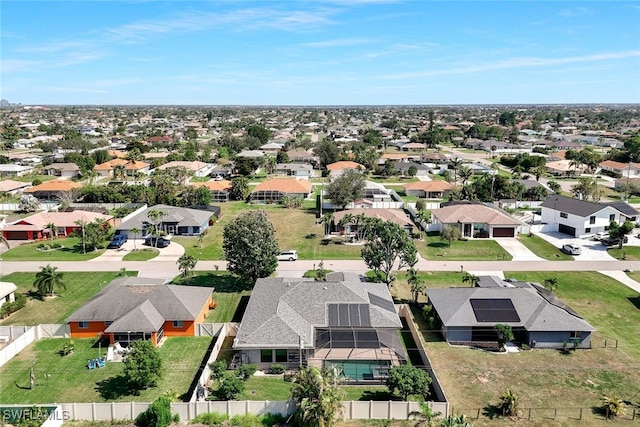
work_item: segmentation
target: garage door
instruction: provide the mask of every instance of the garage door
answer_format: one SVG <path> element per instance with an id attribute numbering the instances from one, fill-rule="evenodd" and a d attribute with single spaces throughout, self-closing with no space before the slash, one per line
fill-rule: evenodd
<path id="1" fill-rule="evenodd" d="M 28 233 L 29 232 L 23 231 L 6 231 L 6 239 L 9 240 L 29 240 Z"/>
<path id="2" fill-rule="evenodd" d="M 510 227 L 495 227 L 497 228 L 493 228 L 493 237 L 514 237 L 515 235 L 515 229 Z"/>
<path id="3" fill-rule="evenodd" d="M 575 237 L 576 235 L 576 229 L 575 227 L 571 227 L 567 225 L 561 224 L 559 224 L 558 231 L 561 233 L 567 234 L 572 236 Z"/>

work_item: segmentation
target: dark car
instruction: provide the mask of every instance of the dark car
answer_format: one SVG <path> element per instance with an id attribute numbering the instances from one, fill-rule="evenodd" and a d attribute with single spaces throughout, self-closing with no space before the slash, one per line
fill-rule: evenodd
<path id="1" fill-rule="evenodd" d="M 618 238 L 608 237 L 601 240 L 601 243 L 606 246 L 615 246 L 620 244 L 620 240 Z M 628 236 L 624 236 L 623 241 L 624 244 L 628 243 Z"/>
<path id="2" fill-rule="evenodd" d="M 170 240 L 162 236 L 150 236 L 145 239 L 144 244 L 145 245 L 160 248 L 164 248 L 168 246 L 171 242 Z"/>
<path id="3" fill-rule="evenodd" d="M 117 234 L 119 235 L 115 235 L 109 243 L 107 247 L 110 248 L 119 248 L 128 240 L 128 236 L 124 234 Z"/>

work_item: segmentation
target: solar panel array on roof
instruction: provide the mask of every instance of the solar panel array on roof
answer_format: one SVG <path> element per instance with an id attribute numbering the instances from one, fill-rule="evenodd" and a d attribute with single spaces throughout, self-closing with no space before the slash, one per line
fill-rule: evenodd
<path id="1" fill-rule="evenodd" d="M 477 322 L 520 322 L 520 319 L 511 299 L 469 299 L 476 318 Z"/>
<path id="2" fill-rule="evenodd" d="M 316 348 L 369 348 L 374 349 L 380 347 L 377 331 L 368 329 L 330 329 L 318 328 L 316 331 Z"/>
<path id="3" fill-rule="evenodd" d="M 348 327 L 371 326 L 369 307 L 367 304 L 328 304 L 328 326 L 335 327 Z"/>
<path id="4" fill-rule="evenodd" d="M 379 296 L 373 294 L 369 292 L 368 295 L 371 304 L 391 312 L 395 314 L 395 308 L 393 302 L 389 300 L 383 298 Z"/>

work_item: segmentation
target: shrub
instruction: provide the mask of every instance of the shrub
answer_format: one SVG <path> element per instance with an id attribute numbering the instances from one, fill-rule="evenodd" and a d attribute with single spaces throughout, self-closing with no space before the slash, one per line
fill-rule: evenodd
<path id="1" fill-rule="evenodd" d="M 135 422 L 141 427 L 167 427 L 172 423 L 171 406 L 171 401 L 167 397 L 161 396 L 151 403 L 151 404 L 147 410 L 139 414 Z"/>
<path id="2" fill-rule="evenodd" d="M 55 249 L 59 249 L 63 247 L 64 246 L 60 243 L 56 242 L 51 245 L 51 247 Z"/>
<path id="3" fill-rule="evenodd" d="M 231 426 L 246 427 L 252 427 L 262 425 L 261 418 L 253 414 L 247 414 L 245 415 L 237 415 L 233 417 L 228 421 Z"/>
<path id="4" fill-rule="evenodd" d="M 227 362 L 223 359 L 214 362 L 209 365 L 211 369 L 211 379 L 218 380 L 220 380 L 223 376 L 227 368 Z"/>
<path id="5" fill-rule="evenodd" d="M 15 301 L 11 302 L 5 302 L 0 309 L 0 318 L 4 318 L 15 312 L 16 312 L 22 308 L 26 305 L 27 299 L 25 295 L 21 293 L 15 293 Z"/>
<path id="6" fill-rule="evenodd" d="M 236 376 L 244 381 L 248 379 L 256 372 L 257 368 L 255 364 L 244 364 L 235 369 L 234 372 Z"/>
<path id="7" fill-rule="evenodd" d="M 509 417 L 518 415 L 519 398 L 518 394 L 509 389 L 508 389 L 500 395 L 501 402 L 499 406 L 501 410 L 503 415 Z"/>
<path id="8" fill-rule="evenodd" d="M 62 355 L 68 355 L 72 353 L 75 347 L 74 341 L 72 340 L 70 340 L 63 345 L 62 350 Z"/>
<path id="9" fill-rule="evenodd" d="M 604 396 L 603 399 L 602 409 L 607 419 L 610 419 L 623 414 L 626 412 L 625 405 L 623 401 L 616 396 Z"/>
<path id="10" fill-rule="evenodd" d="M 218 389 L 217 394 L 220 400 L 235 400 L 238 394 L 242 393 L 244 390 L 244 381 L 235 375 L 231 374 L 226 374 L 220 381 L 220 385 Z"/>
<path id="11" fill-rule="evenodd" d="M 215 412 L 207 413 L 201 414 L 194 418 L 192 421 L 193 424 L 203 424 L 211 426 L 218 426 L 224 423 L 229 419 L 228 415 Z"/>
<path id="12" fill-rule="evenodd" d="M 269 372 L 271 374 L 283 374 L 285 371 L 286 370 L 284 365 L 276 363 L 274 363 L 270 365 Z"/>

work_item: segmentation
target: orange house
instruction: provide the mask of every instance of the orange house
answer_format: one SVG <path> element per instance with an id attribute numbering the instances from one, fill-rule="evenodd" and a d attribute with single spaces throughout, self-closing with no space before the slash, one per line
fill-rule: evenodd
<path id="1" fill-rule="evenodd" d="M 195 336 L 195 324 L 203 322 L 210 309 L 216 307 L 212 297 L 212 288 L 185 286 L 167 285 L 165 279 L 127 277 L 115 279 L 67 319 L 72 338 L 94 338 L 101 337 L 108 340 L 111 345 L 118 341 L 124 348 L 132 342 L 140 339 L 151 340 L 155 347 L 162 343 L 163 338 L 167 336 Z"/>

